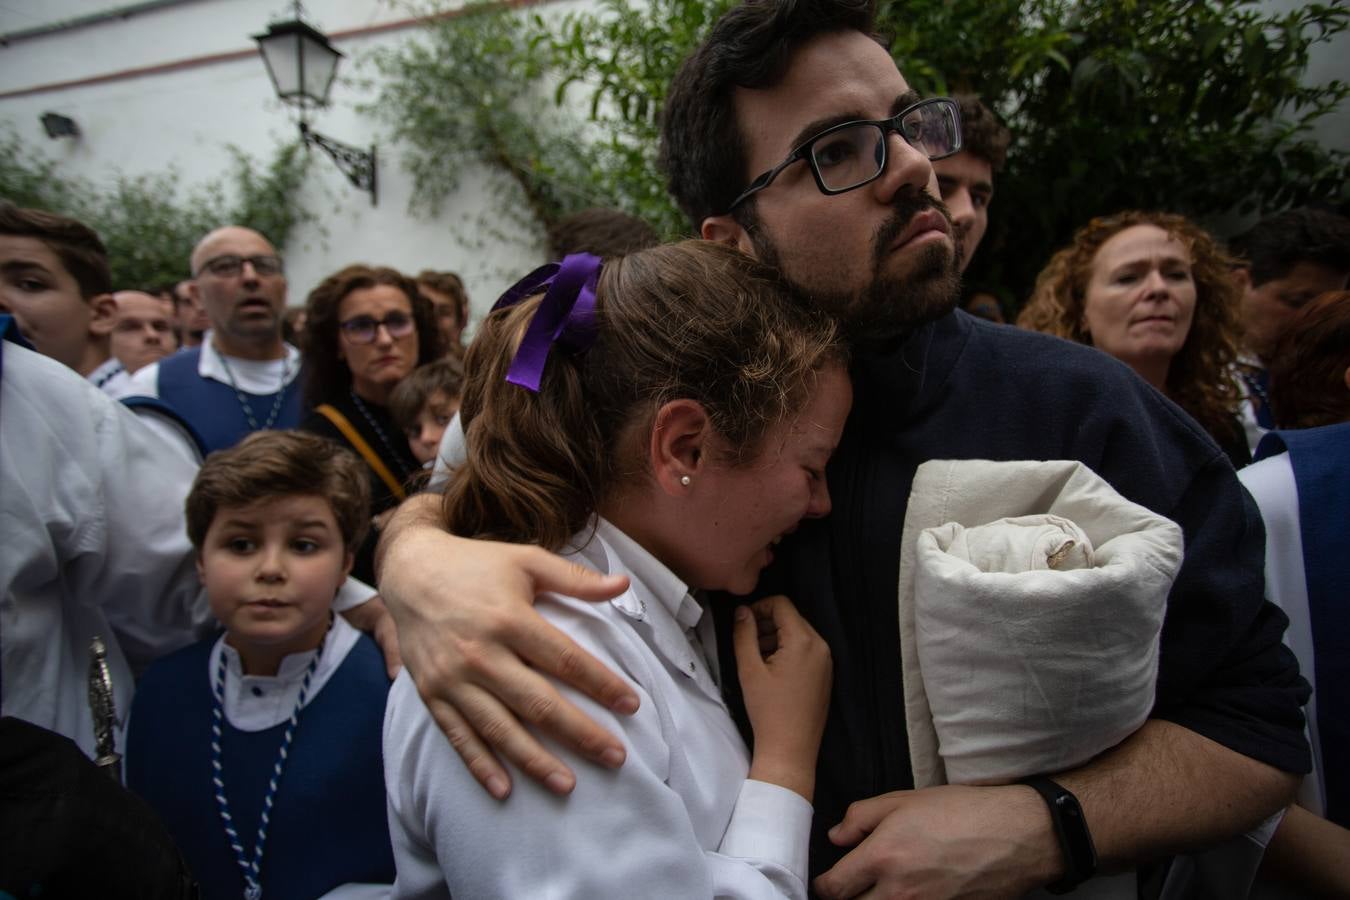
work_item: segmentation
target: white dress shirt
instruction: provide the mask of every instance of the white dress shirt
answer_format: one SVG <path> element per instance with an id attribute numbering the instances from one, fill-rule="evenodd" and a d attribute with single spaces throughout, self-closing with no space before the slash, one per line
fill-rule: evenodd
<path id="1" fill-rule="evenodd" d="M 263 731 L 285 722 L 293 713 L 304 679 L 304 675 L 317 650 L 289 654 L 281 659 L 276 675 L 270 676 L 244 674 L 240 657 L 235 648 L 228 645 L 223 634 L 214 645 L 208 659 L 207 677 L 214 690 L 219 665 L 223 654 L 226 665 L 225 683 L 223 689 L 223 712 L 230 725 L 244 732 Z M 323 643 L 322 654 L 313 674 L 305 701 L 305 707 L 316 697 L 345 660 L 362 633 L 336 614 Z"/>
<path id="2" fill-rule="evenodd" d="M 118 717 L 124 723 L 133 689 L 132 668 L 194 640 L 212 621 L 200 587 L 184 522 L 183 505 L 197 468 L 145 428 L 136 416 L 63 365 L 13 344 L 5 344 L 0 393 L 0 615 L 0 711 L 68 736 L 91 756 L 95 745 L 87 695 L 88 648 L 96 635 L 106 643 Z"/>
<path id="3" fill-rule="evenodd" d="M 556 686 L 571 702 L 625 742 L 628 758 L 619 770 L 604 770 L 542 736 L 543 742 L 578 774 L 574 792 L 559 798 L 519 772 L 513 772 L 513 792 L 504 802 L 491 798 L 466 769 L 429 714 L 406 672 L 395 681 L 386 712 L 384 748 L 391 831 L 398 874 L 396 898 L 597 898 L 805 897 L 811 804 L 786 788 L 747 779 L 749 755 L 718 691 L 710 619 L 682 582 L 657 560 L 606 520 L 598 519 L 593 540 L 585 532 L 573 540 L 586 546 L 567 555 L 602 572 L 628 574 L 631 589 L 611 601 L 594 603 L 550 594 L 539 598 L 538 611 L 636 689 L 641 708 L 632 716 L 615 715 L 562 683 Z"/>
<path id="4" fill-rule="evenodd" d="M 124 395 L 130 379 L 130 375 L 123 364 L 114 357 L 110 357 L 87 376 L 87 380 L 110 397 L 115 399 Z"/>
<path id="5" fill-rule="evenodd" d="M 256 360 L 231 356 L 222 361 L 222 354 L 214 347 L 211 330 L 203 336 L 198 366 L 199 376 L 231 385 L 231 374 L 238 389 L 246 393 L 258 395 L 272 395 L 299 377 L 301 370 L 301 356 L 299 350 L 290 344 L 284 344 L 285 354 L 282 359 Z M 143 367 L 131 375 L 126 395 L 159 397 L 158 383 L 159 361 Z M 284 385 L 280 380 L 284 371 L 287 377 Z"/>

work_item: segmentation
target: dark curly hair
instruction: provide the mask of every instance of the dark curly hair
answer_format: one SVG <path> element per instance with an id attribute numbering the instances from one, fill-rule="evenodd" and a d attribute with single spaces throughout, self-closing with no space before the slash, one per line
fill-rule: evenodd
<path id="1" fill-rule="evenodd" d="M 1011 132 L 1000 121 L 997 116 L 974 95 L 958 94 L 953 97 L 958 103 L 960 112 L 963 150 L 988 162 L 995 175 L 1002 171 L 1006 163 L 1007 153 L 1012 137 Z"/>
<path id="2" fill-rule="evenodd" d="M 1298 262 L 1313 262 L 1341 272 L 1350 271 L 1350 218 L 1309 207 L 1284 211 L 1266 218 L 1229 241 L 1229 248 L 1242 264 L 1249 268 L 1252 286 L 1258 286 L 1286 276 Z"/>
<path id="3" fill-rule="evenodd" d="M 1075 233 L 1072 243 L 1056 253 L 1038 276 L 1032 297 L 1017 318 L 1017 325 L 1092 346 L 1091 335 L 1082 327 L 1086 290 L 1097 254 L 1106 241 L 1130 227 L 1149 224 L 1162 229 L 1188 249 L 1196 292 L 1195 310 L 1187 338 L 1168 368 L 1166 394 L 1222 443 L 1230 438 L 1240 395 L 1233 371 L 1240 335 L 1238 312 L 1240 290 L 1232 276 L 1233 260 L 1209 233 L 1180 215 L 1151 212 L 1129 211 L 1094 219 Z"/>
<path id="4" fill-rule="evenodd" d="M 351 370 L 338 354 L 339 331 L 338 312 L 342 300 L 354 291 L 381 285 L 393 286 L 409 298 L 416 328 L 419 365 L 441 358 L 444 351 L 443 342 L 437 323 L 433 304 L 419 292 L 415 281 L 395 269 L 358 264 L 348 266 L 329 276 L 311 291 L 306 302 L 306 321 L 303 337 L 302 354 L 306 370 L 305 399 L 310 407 L 333 402 L 347 395 L 351 386 Z"/>

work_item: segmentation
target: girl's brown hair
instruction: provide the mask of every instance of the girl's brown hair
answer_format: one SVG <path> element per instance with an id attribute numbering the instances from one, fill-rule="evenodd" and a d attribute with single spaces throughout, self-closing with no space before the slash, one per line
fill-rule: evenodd
<path id="1" fill-rule="evenodd" d="M 342 300 L 354 291 L 381 285 L 394 286 L 408 298 L 416 326 L 419 366 L 443 356 L 444 348 L 432 303 L 419 292 L 415 282 L 395 269 L 357 264 L 348 266 L 327 277 L 309 293 L 306 303 L 306 319 L 302 342 L 303 359 L 306 370 L 304 390 L 307 405 L 312 407 L 346 397 L 351 385 L 351 371 L 338 354 L 339 328 L 338 313 Z"/>
<path id="2" fill-rule="evenodd" d="M 1283 428 L 1308 428 L 1350 421 L 1350 389 L 1345 380 L 1346 369 L 1350 366 L 1350 291 L 1336 291 L 1322 294 L 1302 308 L 1292 317 L 1278 344 L 1270 365 L 1270 405 L 1277 426 Z"/>
<path id="3" fill-rule="evenodd" d="M 1240 396 L 1232 365 L 1237 357 L 1240 333 L 1238 310 L 1240 289 L 1231 276 L 1234 261 L 1207 232 L 1179 214 L 1129 211 L 1093 219 L 1076 233 L 1071 244 L 1057 252 L 1038 276 L 1032 296 L 1017 319 L 1017 325 L 1092 346 L 1092 339 L 1083 326 L 1085 300 L 1095 258 L 1105 242 L 1128 228 L 1148 224 L 1162 229 L 1185 246 L 1191 258 L 1192 277 L 1196 287 L 1195 309 L 1188 337 L 1169 365 L 1165 393 L 1219 440 L 1230 439 Z"/>
<path id="4" fill-rule="evenodd" d="M 556 550 L 583 527 L 608 493 L 647 471 L 641 457 L 657 410 L 672 399 L 693 399 L 702 405 L 716 431 L 737 452 L 730 464 L 746 464 L 758 456 L 765 430 L 801 406 L 822 365 L 845 359 L 833 321 L 791 300 L 775 272 L 732 248 L 705 241 L 689 241 L 649 249 L 606 262 L 597 284 L 596 341 L 584 354 L 573 355 L 554 345 L 537 394 L 505 381 L 514 353 L 542 297 L 536 296 L 488 316 L 466 359 L 467 378 L 460 414 L 466 430 L 467 460 L 454 474 L 442 505 L 447 526 L 457 534 L 541 545 Z"/>

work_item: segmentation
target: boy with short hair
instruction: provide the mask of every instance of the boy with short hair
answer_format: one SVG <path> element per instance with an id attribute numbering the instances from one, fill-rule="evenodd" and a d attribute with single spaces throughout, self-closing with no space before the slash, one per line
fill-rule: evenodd
<path id="1" fill-rule="evenodd" d="M 415 369 L 396 386 L 390 398 L 390 411 L 395 421 L 407 436 L 412 454 L 423 466 L 428 466 L 434 461 L 446 428 L 459 409 L 462 391 L 463 377 L 462 365 L 455 358 L 446 358 Z"/>
<path id="2" fill-rule="evenodd" d="M 369 487 L 362 463 L 344 447 L 305 433 L 268 431 L 253 434 L 233 448 L 212 454 L 202 467 L 186 503 L 188 531 L 212 611 L 225 628 L 224 634 L 154 662 L 137 688 L 127 742 L 127 783 L 157 809 L 201 884 L 203 897 L 238 897 L 259 888 L 269 897 L 315 898 L 347 883 L 390 884 L 394 877 L 382 776 L 381 729 L 389 680 L 377 645 L 329 609 L 369 523 Z"/>
<path id="3" fill-rule="evenodd" d="M 111 275 L 105 247 L 96 232 L 79 221 L 42 210 L 20 208 L 7 201 L 0 201 L 0 311 L 13 314 L 25 338 L 41 353 L 64 364 L 115 396 L 120 383 L 128 380 L 122 365 L 112 356 L 109 339 L 117 320 L 117 307 L 112 296 Z"/>

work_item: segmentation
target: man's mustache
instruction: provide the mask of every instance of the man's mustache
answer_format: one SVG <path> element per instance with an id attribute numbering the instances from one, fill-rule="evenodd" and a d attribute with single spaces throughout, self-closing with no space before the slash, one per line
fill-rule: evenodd
<path id="1" fill-rule="evenodd" d="M 922 191 L 898 191 L 891 204 L 893 209 L 892 215 L 878 228 L 874 236 L 874 263 L 879 265 L 888 253 L 891 245 L 905 230 L 916 215 L 929 210 L 937 210 L 946 220 L 954 236 L 956 230 L 952 224 L 951 214 L 943 202 Z"/>

